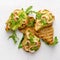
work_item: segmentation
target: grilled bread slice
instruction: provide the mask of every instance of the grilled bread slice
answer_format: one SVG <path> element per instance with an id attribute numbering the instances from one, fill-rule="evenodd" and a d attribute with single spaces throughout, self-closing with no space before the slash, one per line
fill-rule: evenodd
<path id="1" fill-rule="evenodd" d="M 53 37 L 54 31 L 52 26 L 51 26 L 44 28 L 40 30 L 37 32 L 35 32 L 36 35 L 48 44 L 51 45 L 52 45 L 54 41 L 53 42 Z"/>
<path id="2" fill-rule="evenodd" d="M 52 24 L 54 21 L 55 17 L 54 16 L 49 10 L 45 9 L 43 10 L 41 10 L 37 12 L 36 17 L 35 30 L 37 31 L 42 28 L 48 26 L 52 25 Z"/>
<path id="3" fill-rule="evenodd" d="M 27 19 L 28 21 L 27 17 L 28 17 L 24 10 L 21 10 L 17 9 L 13 11 L 10 16 L 7 22 L 6 23 L 6 31 L 10 30 L 14 30 L 13 31 L 18 29 L 18 28 L 22 29 L 23 27 L 24 29 L 27 23 Z"/>
<path id="4" fill-rule="evenodd" d="M 28 52 L 33 53 L 39 49 L 41 44 L 40 41 L 40 39 L 36 36 L 34 34 L 30 28 L 29 27 L 26 31 L 26 33 L 24 39 L 22 43 L 23 49 Z"/>

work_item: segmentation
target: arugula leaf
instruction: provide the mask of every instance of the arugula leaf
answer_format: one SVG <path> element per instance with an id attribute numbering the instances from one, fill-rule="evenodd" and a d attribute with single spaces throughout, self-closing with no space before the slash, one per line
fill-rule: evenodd
<path id="1" fill-rule="evenodd" d="M 13 19 L 14 15 L 12 12 L 10 17 L 12 18 L 10 19 Z"/>
<path id="2" fill-rule="evenodd" d="M 54 41 L 55 42 L 51 45 L 55 46 L 58 42 L 58 40 L 57 36 L 55 36 Z"/>
<path id="3" fill-rule="evenodd" d="M 31 12 L 32 6 L 30 6 L 25 10 L 27 11 L 25 11 L 27 15 Z"/>
<path id="4" fill-rule="evenodd" d="M 17 36 L 16 32 L 14 30 L 11 36 L 8 37 L 11 38 L 12 38 L 15 44 L 17 43 L 17 39 L 19 39 Z"/>
<path id="5" fill-rule="evenodd" d="M 22 48 L 22 42 L 24 38 L 24 34 L 18 46 L 18 48 Z"/>
<path id="6" fill-rule="evenodd" d="M 38 12 L 36 14 L 36 18 L 39 19 L 41 19 L 42 14 Z"/>
<path id="7" fill-rule="evenodd" d="M 33 13 L 37 14 L 37 12 L 30 10 L 32 11 L 28 12 L 32 14 Z"/>
<path id="8" fill-rule="evenodd" d="M 44 26 L 45 25 L 47 24 L 46 20 L 41 20 L 41 22 Z"/>
<path id="9" fill-rule="evenodd" d="M 31 50 L 33 50 L 37 51 L 38 49 L 38 47 L 36 46 L 34 47 L 32 47 Z"/>
<path id="10" fill-rule="evenodd" d="M 34 21 L 31 21 L 28 25 L 28 26 L 33 27 L 34 25 Z"/>
<path id="11" fill-rule="evenodd" d="M 17 48 L 22 48 L 22 44 L 23 43 L 19 44 L 19 47 Z"/>
<path id="12" fill-rule="evenodd" d="M 30 35 L 30 39 L 29 39 L 31 43 L 34 43 L 34 39 L 33 41 L 34 37 L 33 35 Z"/>
<path id="13" fill-rule="evenodd" d="M 30 21 L 29 19 L 29 22 L 27 26 L 29 27 L 33 27 L 35 22 L 36 21 L 32 20 Z"/>
<path id="14" fill-rule="evenodd" d="M 24 19 L 25 17 L 25 12 L 22 12 L 19 16 L 20 19 Z"/>
<path id="15" fill-rule="evenodd" d="M 32 13 L 38 14 L 36 13 L 38 12 L 33 11 L 29 11 Z"/>

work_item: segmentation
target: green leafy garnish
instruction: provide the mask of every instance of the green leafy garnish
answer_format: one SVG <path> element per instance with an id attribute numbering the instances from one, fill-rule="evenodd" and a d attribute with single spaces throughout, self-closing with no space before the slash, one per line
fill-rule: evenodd
<path id="1" fill-rule="evenodd" d="M 29 22 L 28 26 L 33 27 L 34 25 L 34 21 L 30 21 L 32 22 Z"/>
<path id="2" fill-rule="evenodd" d="M 17 36 L 16 32 L 14 30 L 11 36 L 8 37 L 11 38 L 12 38 L 15 44 L 17 43 L 17 39 L 19 39 Z"/>
<path id="3" fill-rule="evenodd" d="M 19 17 L 21 20 L 25 18 L 26 17 L 26 13 L 22 10 L 23 11 L 19 13 Z"/>
<path id="4" fill-rule="evenodd" d="M 34 43 L 34 36 L 32 35 L 30 35 L 30 39 L 29 39 L 31 43 Z"/>
<path id="5" fill-rule="evenodd" d="M 57 36 L 55 36 L 54 41 L 55 42 L 51 45 L 55 46 L 58 42 L 58 40 Z"/>
<path id="6" fill-rule="evenodd" d="M 31 13 L 37 14 L 37 12 L 36 11 L 32 11 L 32 10 L 28 13 L 30 13 L 33 14 Z"/>
<path id="7" fill-rule="evenodd" d="M 24 38 L 24 34 L 18 46 L 18 48 L 22 48 L 22 42 Z"/>
<path id="8" fill-rule="evenodd" d="M 36 14 L 36 18 L 39 19 L 41 19 L 42 14 L 38 12 Z"/>
<path id="9" fill-rule="evenodd" d="M 29 12 L 37 14 L 37 12 L 35 11 L 31 11 Z"/>
<path id="10" fill-rule="evenodd" d="M 33 50 L 37 51 L 39 49 L 36 45 L 35 47 L 32 47 L 31 50 Z"/>
<path id="11" fill-rule="evenodd" d="M 30 21 L 29 19 L 29 22 L 27 26 L 29 27 L 33 27 L 35 22 L 36 21 L 32 20 Z"/>
<path id="12" fill-rule="evenodd" d="M 10 19 L 13 19 L 14 15 L 12 12 L 10 17 L 12 18 Z"/>
<path id="13" fill-rule="evenodd" d="M 30 6 L 25 10 L 27 11 L 25 11 L 27 15 L 31 12 L 32 6 Z"/>
<path id="14" fill-rule="evenodd" d="M 45 25 L 47 24 L 46 20 L 41 20 L 41 22 L 44 26 Z"/>
<path id="15" fill-rule="evenodd" d="M 18 47 L 19 49 L 22 48 L 22 43 L 20 43 Z"/>

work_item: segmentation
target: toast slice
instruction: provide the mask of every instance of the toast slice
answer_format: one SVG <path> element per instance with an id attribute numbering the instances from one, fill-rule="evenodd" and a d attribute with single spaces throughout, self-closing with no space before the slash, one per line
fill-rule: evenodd
<path id="1" fill-rule="evenodd" d="M 35 35 L 34 34 L 32 30 L 30 29 L 32 28 L 27 28 L 26 31 L 24 39 L 22 43 L 23 49 L 28 52 L 33 53 L 39 49 L 41 44 L 40 39 L 41 38 L 39 38 Z"/>
<path id="2" fill-rule="evenodd" d="M 48 44 L 50 45 L 53 44 L 53 38 L 54 30 L 52 26 L 50 26 L 45 28 L 44 28 L 34 33 L 36 34 L 36 35 Z"/>

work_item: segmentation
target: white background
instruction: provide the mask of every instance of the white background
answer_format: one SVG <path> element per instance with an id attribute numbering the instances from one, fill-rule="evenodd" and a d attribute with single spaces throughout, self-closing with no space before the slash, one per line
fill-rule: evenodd
<path id="1" fill-rule="evenodd" d="M 60 60 L 60 0 L 0 0 L 0 60 Z M 32 54 L 28 53 L 21 49 L 19 49 L 18 50 L 17 45 L 14 44 L 12 40 L 8 40 L 9 32 L 8 34 L 5 30 L 5 23 L 7 20 L 10 14 L 13 10 L 18 8 L 21 9 L 23 7 L 25 9 L 29 6 L 33 5 L 31 6 L 33 6 L 33 10 L 36 10 L 37 11 L 41 9 L 47 9 L 51 11 L 53 11 L 51 12 L 55 15 L 54 30 L 54 36 L 57 36 L 59 41 L 59 42 L 55 47 L 51 47 L 47 46 L 44 42 L 41 42 L 41 46 L 39 50 L 40 51 L 35 52 L 37 53 Z M 20 40 L 22 36 L 22 34 L 18 32 L 17 32 L 19 34 Z"/>

